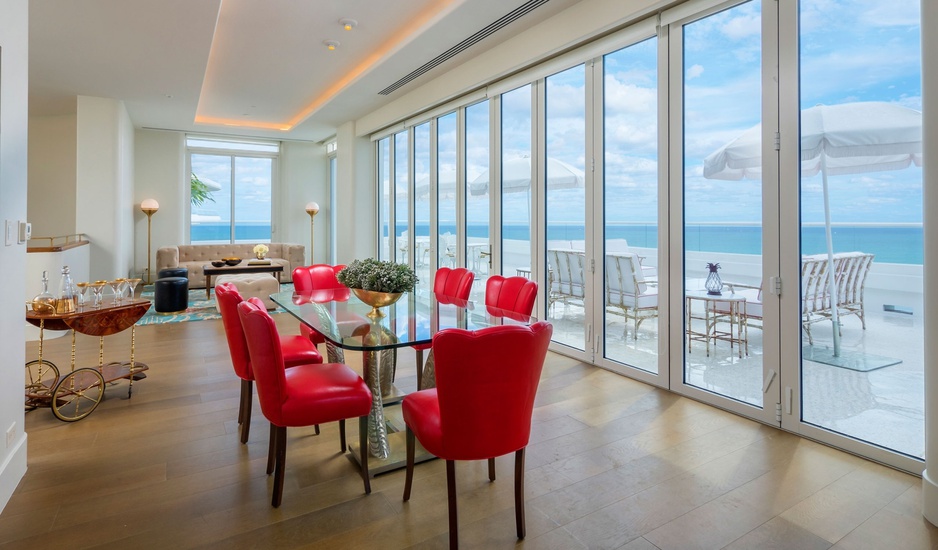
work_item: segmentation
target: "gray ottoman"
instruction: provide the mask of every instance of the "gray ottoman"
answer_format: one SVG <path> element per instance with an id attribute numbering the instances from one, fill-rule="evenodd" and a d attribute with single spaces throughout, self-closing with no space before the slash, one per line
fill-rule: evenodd
<path id="1" fill-rule="evenodd" d="M 188 306 L 188 277 L 164 277 L 159 279 L 155 283 L 155 290 L 154 307 L 156 312 L 164 313 L 185 311 Z"/>

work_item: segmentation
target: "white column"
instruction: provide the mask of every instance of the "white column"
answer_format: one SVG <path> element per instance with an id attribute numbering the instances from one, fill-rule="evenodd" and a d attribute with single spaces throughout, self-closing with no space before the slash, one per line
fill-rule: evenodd
<path id="1" fill-rule="evenodd" d="M 922 60 L 924 169 L 923 173 L 924 231 L 924 335 L 933 335 L 938 328 L 938 293 L 931 281 L 938 281 L 938 220 L 933 215 L 938 209 L 938 160 L 935 155 L 938 150 L 938 109 L 933 107 L 938 104 L 938 49 L 938 34 L 924 31 L 938 27 L 938 3 L 931 0 L 921 0 Z M 938 423 L 931 418 L 938 418 L 935 407 L 938 403 L 938 339 L 926 336 L 924 365 L 925 385 L 925 408 L 926 468 L 923 474 L 923 516 L 933 524 L 938 525 Z"/>

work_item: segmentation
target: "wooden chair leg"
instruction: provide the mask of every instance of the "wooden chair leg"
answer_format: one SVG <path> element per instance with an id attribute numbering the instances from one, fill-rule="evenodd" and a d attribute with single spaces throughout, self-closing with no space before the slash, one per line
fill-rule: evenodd
<path id="1" fill-rule="evenodd" d="M 410 498 L 413 478 L 413 474 L 415 455 L 415 437 L 409 426 L 406 429 L 406 470 L 404 492 L 403 497 L 403 501 L 408 501 Z"/>
<path id="2" fill-rule="evenodd" d="M 449 519 L 449 534 L 450 550 L 458 549 L 458 537 L 457 514 L 455 466 L 455 461 L 447 459 L 446 464 Z"/>
<path id="3" fill-rule="evenodd" d="M 269 449 L 268 452 L 268 459 L 266 471 L 266 474 L 269 475 L 273 473 L 276 454 L 278 432 L 276 426 L 270 423 Z"/>
<path id="4" fill-rule="evenodd" d="M 315 426 L 314 424 L 315 434 L 316 435 L 320 435 L 320 426 L 321 425 L 317 424 Z"/>
<path id="5" fill-rule="evenodd" d="M 368 464 L 368 415 L 359 417 L 359 440 L 360 452 L 361 474 L 363 479 L 365 494 L 371 494 L 370 475 Z"/>
<path id="6" fill-rule="evenodd" d="M 339 420 L 340 444 L 342 453 L 345 453 L 347 449 L 346 438 L 345 423 L 345 419 Z"/>
<path id="7" fill-rule="evenodd" d="M 417 386 L 418 391 L 422 389 L 423 367 L 423 349 L 416 349 L 416 364 Z"/>
<path id="8" fill-rule="evenodd" d="M 240 440 L 242 444 L 246 444 L 248 441 L 250 429 L 252 409 L 253 399 L 253 382 L 249 380 L 242 380 L 241 389 L 241 404 L 239 414 L 239 421 L 241 425 L 241 435 Z"/>
<path id="9" fill-rule="evenodd" d="M 286 427 L 277 427 L 277 441 L 274 480 L 274 485 L 272 499 L 272 507 L 279 507 L 281 503 L 282 499 L 285 471 L 286 435 Z"/>
<path id="10" fill-rule="evenodd" d="M 488 458 L 488 473 L 490 481 L 496 481 L 495 462 L 495 458 Z"/>
<path id="11" fill-rule="evenodd" d="M 523 448 L 515 452 L 515 499 L 516 525 L 517 535 L 518 539 L 524 539 L 526 534 L 525 522 L 524 499 L 524 463 L 525 449 Z"/>

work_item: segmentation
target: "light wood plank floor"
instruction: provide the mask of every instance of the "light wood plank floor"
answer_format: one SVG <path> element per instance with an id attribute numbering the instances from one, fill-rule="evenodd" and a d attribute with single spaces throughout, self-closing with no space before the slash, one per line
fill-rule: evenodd
<path id="1" fill-rule="evenodd" d="M 461 544 L 465 548 L 607 549 L 772 548 L 815 549 L 938 548 L 938 531 L 921 517 L 919 479 L 582 363 L 550 354 L 539 390 L 526 466 L 527 540 L 515 541 L 511 456 L 497 460 L 498 481 L 488 483 L 485 462 L 457 464 Z M 278 510 L 269 506 L 271 479 L 265 473 L 268 427 L 255 400 L 250 444 L 239 445 L 236 422 L 239 384 L 231 369 L 220 320 L 139 327 L 137 331 L 136 358 L 149 364 L 148 378 L 135 384 L 132 400 L 126 399 L 127 381 L 109 387 L 106 400 L 84 421 L 68 424 L 56 420 L 46 408 L 27 413 L 29 470 L 0 517 L 0 546 L 7 548 L 336 548 L 444 548 L 448 539 L 444 464 L 435 460 L 417 466 L 412 501 L 402 503 L 403 471 L 375 477 L 372 495 L 365 496 L 353 461 L 339 454 L 337 425 L 324 426 L 320 437 L 308 429 L 289 430 L 284 502 Z M 127 359 L 130 331 L 106 340 L 105 361 Z M 69 338 L 46 340 L 45 356 L 67 366 Z M 400 353 L 399 386 L 414 388 L 413 353 Z M 97 363 L 97 339 L 79 338 L 79 366 Z M 281 331 L 296 333 L 296 323 L 287 315 L 276 315 Z M 27 358 L 37 357 L 37 343 L 27 343 Z M 349 422 L 350 441 L 357 440 L 357 423 Z"/>

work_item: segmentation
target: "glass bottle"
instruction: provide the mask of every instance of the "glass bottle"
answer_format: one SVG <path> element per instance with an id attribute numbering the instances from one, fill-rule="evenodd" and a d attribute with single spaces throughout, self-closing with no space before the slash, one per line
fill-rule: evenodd
<path id="1" fill-rule="evenodd" d="M 74 312 L 77 308 L 75 291 L 68 266 L 63 266 L 58 295 L 55 304 L 56 313 L 60 314 Z"/>
<path id="2" fill-rule="evenodd" d="M 47 271 L 42 271 L 42 292 L 35 296 L 32 301 L 32 309 L 38 313 L 54 313 L 56 306 L 56 301 L 54 296 L 49 291 L 48 285 L 49 281 Z"/>

